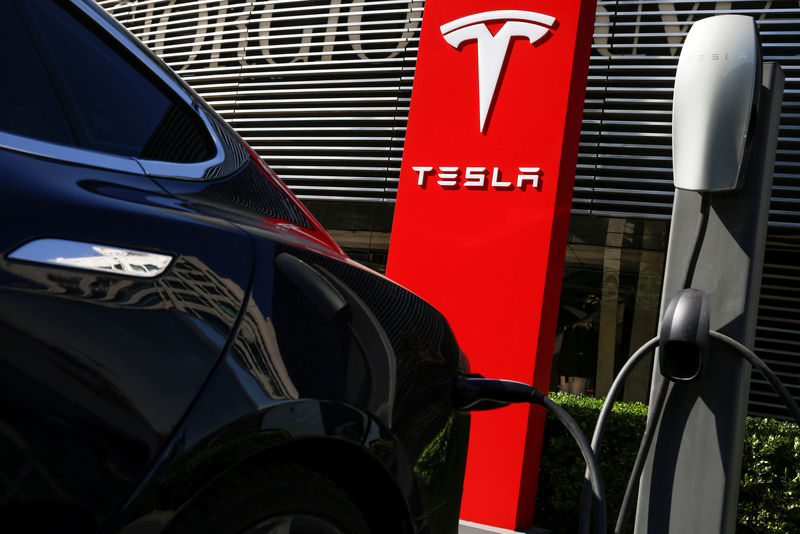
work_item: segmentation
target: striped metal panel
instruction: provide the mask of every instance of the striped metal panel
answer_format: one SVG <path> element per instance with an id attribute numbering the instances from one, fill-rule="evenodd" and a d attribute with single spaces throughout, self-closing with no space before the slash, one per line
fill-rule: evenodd
<path id="1" fill-rule="evenodd" d="M 406 0 L 373 0 L 251 1 L 243 0 L 149 1 L 105 0 L 98 3 L 152 49 L 218 111 L 265 160 L 300 198 L 378 202 L 393 202 L 395 198 L 422 13 L 423 2 Z"/>
<path id="2" fill-rule="evenodd" d="M 793 396 L 800 402 L 800 235 L 793 229 L 779 229 L 771 230 L 765 256 L 755 342 L 755 351 L 778 376 Z M 749 410 L 750 414 L 778 417 L 789 419 L 790 415 L 784 407 L 783 402 L 759 372 L 754 372 L 752 377 Z"/>

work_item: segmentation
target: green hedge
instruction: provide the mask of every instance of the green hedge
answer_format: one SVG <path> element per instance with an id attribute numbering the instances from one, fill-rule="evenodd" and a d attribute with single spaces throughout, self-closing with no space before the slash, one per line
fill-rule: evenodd
<path id="1" fill-rule="evenodd" d="M 747 418 L 736 533 L 800 534 L 800 432 L 795 424 L 771 419 Z M 549 415 L 546 422 L 537 496 L 535 526 L 548 528 L 555 534 L 575 534 L 577 527 L 585 466 L 577 446 L 560 423 Z M 617 403 L 608 422 L 600 453 L 600 466 L 606 491 L 609 530 L 612 531 L 634 459 L 636 455 L 647 417 L 647 407 L 640 403 Z M 550 398 L 566 409 L 576 420 L 590 439 L 602 405 L 602 399 L 564 394 L 551 394 Z"/>

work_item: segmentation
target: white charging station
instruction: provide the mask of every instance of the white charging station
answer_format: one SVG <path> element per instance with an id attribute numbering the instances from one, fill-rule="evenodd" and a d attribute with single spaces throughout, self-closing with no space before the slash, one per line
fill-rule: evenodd
<path id="1" fill-rule="evenodd" d="M 695 22 L 682 50 L 676 77 L 673 116 L 673 147 L 675 195 L 662 296 L 662 317 L 674 294 L 687 287 L 707 292 L 709 328 L 727 335 L 752 349 L 753 345 L 784 76 L 778 65 L 762 63 L 755 22 L 747 16 L 724 15 Z M 683 377 L 664 377 L 658 358 L 653 372 L 653 392 L 663 385 L 668 388 L 655 435 L 640 480 L 635 529 L 636 534 L 734 533 L 751 366 L 722 344 L 711 344 L 700 369 Z"/>

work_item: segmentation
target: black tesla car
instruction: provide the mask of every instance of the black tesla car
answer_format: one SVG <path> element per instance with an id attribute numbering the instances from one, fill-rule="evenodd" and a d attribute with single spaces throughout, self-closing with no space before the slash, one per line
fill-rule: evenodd
<path id="1" fill-rule="evenodd" d="M 262 161 L 196 94 L 101 9 L 88 1 L 1 0 L 0 167 L 0 516 L 3 532 L 150 533 L 451 533 L 456 531 L 468 431 L 468 416 L 453 410 L 445 386 L 467 365 L 444 318 L 420 298 L 350 260 Z"/>

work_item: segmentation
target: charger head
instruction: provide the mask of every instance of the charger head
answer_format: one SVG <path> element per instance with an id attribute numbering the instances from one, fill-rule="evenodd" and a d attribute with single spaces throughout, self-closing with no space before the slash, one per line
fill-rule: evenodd
<path id="1" fill-rule="evenodd" d="M 751 17 L 739 15 L 722 15 L 703 19 L 693 24 L 681 51 L 676 74 L 673 102 L 673 129 L 672 136 L 674 183 L 677 188 L 698 191 L 726 191 L 738 189 L 742 184 L 748 156 L 761 81 L 761 53 L 755 21 Z"/>

